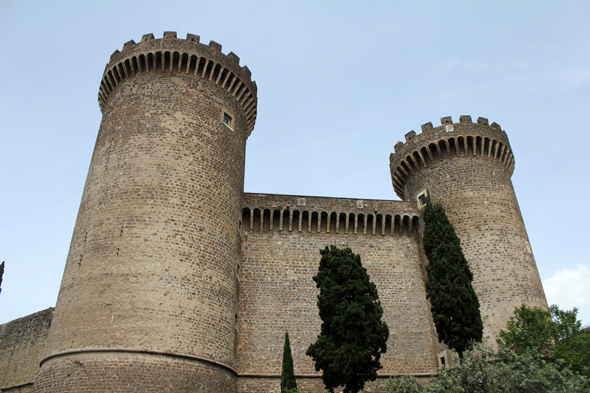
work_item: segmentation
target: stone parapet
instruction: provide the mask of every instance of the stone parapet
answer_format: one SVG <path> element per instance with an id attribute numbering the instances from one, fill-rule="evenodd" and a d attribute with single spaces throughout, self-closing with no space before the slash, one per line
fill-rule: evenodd
<path id="1" fill-rule="evenodd" d="M 154 72 L 175 72 L 188 74 L 211 81 L 224 89 L 235 98 L 246 115 L 248 125 L 247 130 L 248 136 L 252 132 L 255 123 L 257 110 L 257 87 L 255 82 L 251 80 L 251 73 L 247 66 L 239 66 L 239 57 L 232 52 L 226 55 L 221 52 L 222 46 L 212 40 L 209 45 L 200 43 L 200 36 L 188 34 L 186 39 L 177 38 L 176 32 L 165 32 L 162 39 L 155 39 L 153 34 L 145 34 L 138 44 L 132 40 L 125 43 L 122 51 L 117 50 L 112 54 L 109 62 L 105 68 L 99 90 L 98 101 L 102 112 L 111 93 L 120 83 L 139 74 Z"/>
<path id="2" fill-rule="evenodd" d="M 243 231 L 271 231 L 276 230 L 288 232 L 317 232 L 369 235 L 382 235 L 409 234 L 417 228 L 419 220 L 419 213 L 414 203 L 383 200 L 305 196 L 257 194 L 245 194 L 243 200 L 242 221 Z"/>
<path id="3" fill-rule="evenodd" d="M 405 135 L 406 143 L 397 142 L 394 148 L 395 152 L 390 155 L 390 167 L 393 186 L 396 193 L 402 200 L 408 200 L 408 196 L 403 193 L 409 177 L 424 168 L 431 166 L 437 162 L 450 158 L 463 157 L 469 155 L 476 155 L 501 161 L 508 169 L 511 175 L 514 169 L 515 162 L 506 133 L 501 129 L 500 125 L 494 122 L 489 126 L 488 119 L 479 117 L 477 123 L 473 123 L 470 116 L 461 116 L 459 123 L 453 123 L 450 116 L 441 118 L 441 125 L 435 128 L 430 122 L 423 125 L 421 134 L 411 131 Z"/>

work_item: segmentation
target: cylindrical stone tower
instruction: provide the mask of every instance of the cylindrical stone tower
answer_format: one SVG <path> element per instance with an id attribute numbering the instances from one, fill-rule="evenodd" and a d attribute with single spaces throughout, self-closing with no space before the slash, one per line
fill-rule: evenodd
<path id="1" fill-rule="evenodd" d="M 461 116 L 459 123 L 453 124 L 450 117 L 441 118 L 441 126 L 433 128 L 431 122 L 422 126 L 422 133 L 417 135 L 413 130 L 406 135 L 406 143 L 398 142 L 390 159 L 391 174 L 394 188 L 398 196 L 406 201 L 415 201 L 421 208 L 425 202 L 425 192 L 429 192 L 433 200 L 442 203 L 461 241 L 462 247 L 474 275 L 473 286 L 479 298 L 484 326 L 484 336 L 494 345 L 500 329 L 504 329 L 515 308 L 523 304 L 547 308 L 547 303 L 511 180 L 514 167 L 514 158 L 506 134 L 496 122 L 488 126 L 488 120 L 480 117 L 475 125 L 469 116 Z"/>
<path id="2" fill-rule="evenodd" d="M 45 354 L 35 386 L 37 392 L 235 392 L 237 375 L 234 369 L 236 332 L 235 322 L 237 294 L 236 266 L 239 256 L 239 225 L 243 189 L 246 140 L 256 124 L 257 89 L 248 68 L 240 66 L 236 54 L 223 55 L 218 43 L 200 44 L 198 36 L 188 34 L 186 40 L 177 38 L 175 32 L 165 32 L 163 39 L 155 39 L 152 34 L 145 35 L 139 43 L 130 41 L 112 55 L 104 73 L 99 92 L 99 103 L 103 116 L 78 215 Z"/>

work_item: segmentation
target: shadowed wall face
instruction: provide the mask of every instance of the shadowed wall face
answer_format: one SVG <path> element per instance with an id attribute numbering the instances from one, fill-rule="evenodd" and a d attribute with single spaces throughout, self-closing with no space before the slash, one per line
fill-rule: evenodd
<path id="1" fill-rule="evenodd" d="M 243 187 L 246 140 L 249 132 L 248 119 L 237 97 L 245 87 L 221 86 L 222 67 L 205 58 L 223 58 L 221 46 L 194 44 L 171 38 L 139 44 L 112 56 L 124 58 L 140 58 L 133 51 L 146 52 L 144 70 L 137 64 L 135 75 L 123 67 L 107 68 L 108 73 L 118 69 L 120 78 L 102 105 L 103 117 L 85 187 L 57 304 L 53 327 L 48 341 L 46 361 L 41 370 L 37 388 L 45 392 L 53 391 L 49 382 L 64 379 L 82 363 L 88 377 L 60 389 L 96 388 L 101 391 L 112 382 L 96 379 L 102 367 L 124 371 L 140 366 L 138 373 L 148 379 L 133 378 L 133 384 L 145 391 L 194 391 L 199 388 L 185 383 L 191 375 L 200 375 L 199 384 L 207 385 L 207 374 L 211 377 L 210 389 L 218 381 L 231 380 L 218 391 L 235 391 L 234 355 L 235 349 L 236 260 L 239 254 L 239 222 Z M 173 53 L 176 42 L 186 51 L 185 45 L 202 51 L 194 62 Z M 160 366 L 179 372 L 176 377 L 169 375 L 165 386 L 150 380 Z M 159 41 L 152 62 L 148 62 L 151 45 Z M 140 351 L 153 354 L 139 356 L 134 360 L 132 353 Z"/>

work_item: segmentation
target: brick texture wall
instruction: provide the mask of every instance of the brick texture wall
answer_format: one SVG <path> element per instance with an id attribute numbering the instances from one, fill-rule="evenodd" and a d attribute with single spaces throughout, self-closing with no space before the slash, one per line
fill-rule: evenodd
<path id="1" fill-rule="evenodd" d="M 443 125 L 433 128 L 430 122 L 424 126 L 422 134 L 410 133 L 406 135 L 406 145 L 399 143 L 391 159 L 391 166 L 394 184 L 405 200 L 415 202 L 418 195 L 425 190 L 429 191 L 433 201 L 441 201 L 460 239 L 466 257 L 474 275 L 474 288 L 479 298 L 484 326 L 484 336 L 494 345 L 500 329 L 504 329 L 515 308 L 523 304 L 547 308 L 547 303 L 514 190 L 510 178 L 515 166 L 514 158 L 505 132 L 495 123 L 488 125 L 487 119 L 479 118 L 477 123 L 472 123 L 470 116 L 462 116 L 460 123 L 453 123 L 450 117 L 440 119 Z"/>
<path id="2" fill-rule="evenodd" d="M 50 308 L 10 322 L 0 326 L 0 391 L 24 392 L 31 388 L 30 384 L 34 382 L 39 367 L 39 363 L 43 357 L 45 349 L 47 336 L 51 323 L 54 309 Z M 17 388 L 14 386 L 22 386 Z"/>
<path id="3" fill-rule="evenodd" d="M 73 355 L 66 358 L 48 360 L 40 371 L 38 380 L 35 384 L 35 391 L 42 392 L 98 392 L 127 393 L 131 392 L 152 393 L 172 392 L 177 393 L 210 392 L 236 392 L 236 379 L 235 375 L 217 367 L 210 365 L 163 355 L 155 356 L 150 354 L 98 353 Z"/>
<path id="4" fill-rule="evenodd" d="M 327 246 L 349 247 L 359 255 L 378 291 L 390 335 L 379 380 L 367 385 L 366 392 L 378 392 L 390 375 L 411 374 L 427 379 L 437 372 L 440 356 L 448 353 L 436 338 L 425 290 L 425 262 L 421 244 L 418 196 L 428 189 L 434 201 L 442 201 L 459 236 L 475 277 L 474 286 L 480 301 L 486 335 L 492 342 L 518 305 L 548 307 L 510 178 L 516 164 L 506 135 L 497 124 L 463 115 L 458 124 L 445 117 L 438 128 L 425 123 L 420 134 L 409 132 L 390 157 L 393 187 L 404 202 L 279 195 L 243 194 L 245 146 L 256 120 L 256 85 L 235 54 L 224 55 L 219 44 L 202 45 L 194 34 L 179 40 L 174 32 L 166 32 L 161 40 L 145 34 L 140 43 L 130 41 L 112 55 L 100 84 L 99 103 L 103 116 L 80 207 L 56 307 L 3 325 L 0 332 L 0 387 L 19 392 L 38 392 L 175 392 L 266 393 L 279 391 L 284 333 L 289 331 L 299 388 L 323 391 L 323 384 L 305 351 L 319 334 L 320 322 L 316 305 L 317 290 L 312 278 L 317 272 L 321 250 Z"/>
<path id="5" fill-rule="evenodd" d="M 237 290 L 235 267 L 239 249 L 238 225 L 243 189 L 246 140 L 252 127 L 252 111 L 247 111 L 257 87 L 249 80 L 249 70 L 239 66 L 237 55 L 223 55 L 219 44 L 204 45 L 195 41 L 195 35 L 183 40 L 166 32 L 163 39 L 155 40 L 148 35 L 139 44 L 127 43 L 122 52 L 115 52 L 106 68 L 99 98 L 103 115 L 76 223 L 47 346 L 49 361 L 43 364 L 38 387 L 43 392 L 64 391 L 45 380 L 66 379 L 77 351 L 85 351 L 84 359 L 92 359 L 89 350 L 102 350 L 163 352 L 171 355 L 165 362 L 157 355 L 144 367 L 131 361 L 121 361 L 117 367 L 137 366 L 149 377 L 159 361 L 163 368 L 176 355 L 183 367 L 174 368 L 178 381 L 189 380 L 203 365 L 199 362 L 216 362 L 224 366 L 213 369 L 221 380 L 235 367 L 235 309 Z M 87 372 L 88 382 L 78 381 L 79 386 L 104 391 L 102 379 L 98 379 L 100 363 L 89 360 L 89 369 L 96 369 L 96 373 Z M 129 380 L 130 387 L 145 385 L 139 380 Z M 224 124 L 224 113 L 231 117 L 231 125 Z M 192 357 L 194 365 L 187 364 L 185 355 Z M 149 355 L 143 355 L 136 362 L 143 362 Z M 219 392 L 235 391 L 226 387 Z M 69 389 L 78 389 L 74 383 Z"/>
<path id="6" fill-rule="evenodd" d="M 383 367 L 379 374 L 429 374 L 437 371 L 431 313 L 425 294 L 423 259 L 415 227 L 410 229 L 409 222 L 417 222 L 416 204 L 403 202 L 271 195 L 245 194 L 244 199 L 244 211 L 242 225 L 242 259 L 239 271 L 238 348 L 239 392 L 278 392 L 279 388 L 284 334 L 288 329 L 294 361 L 295 373 L 305 384 L 321 392 L 322 381 L 317 379 L 304 379 L 306 375 L 316 375 L 313 362 L 304 352 L 317 337 L 321 323 L 316 305 L 317 290 L 312 277 L 317 273 L 320 257 L 319 250 L 328 245 L 335 245 L 340 248 L 349 247 L 362 258 L 363 265 L 377 287 L 384 313 L 384 318 L 390 329 L 387 353 L 382 358 Z M 346 234 L 346 217 L 359 216 L 362 223 L 368 215 L 367 225 L 354 232 L 352 224 Z M 388 221 L 388 215 L 394 224 L 393 235 Z M 279 229 L 283 215 L 283 230 Z M 407 225 L 395 226 L 396 221 Z M 299 221 L 304 222 L 299 232 Z M 271 217 L 274 222 L 271 230 Z"/>

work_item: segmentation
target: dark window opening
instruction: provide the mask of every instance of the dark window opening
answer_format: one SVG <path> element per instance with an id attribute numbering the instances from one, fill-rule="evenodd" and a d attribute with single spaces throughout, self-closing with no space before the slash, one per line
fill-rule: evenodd
<path id="1" fill-rule="evenodd" d="M 224 113 L 223 118 L 223 123 L 229 127 L 231 128 L 232 126 L 232 117 L 226 113 Z"/>
<path id="2" fill-rule="evenodd" d="M 420 207 L 421 207 L 425 206 L 427 203 L 426 194 L 424 193 L 420 195 L 419 194 L 419 198 L 418 196 Z"/>

